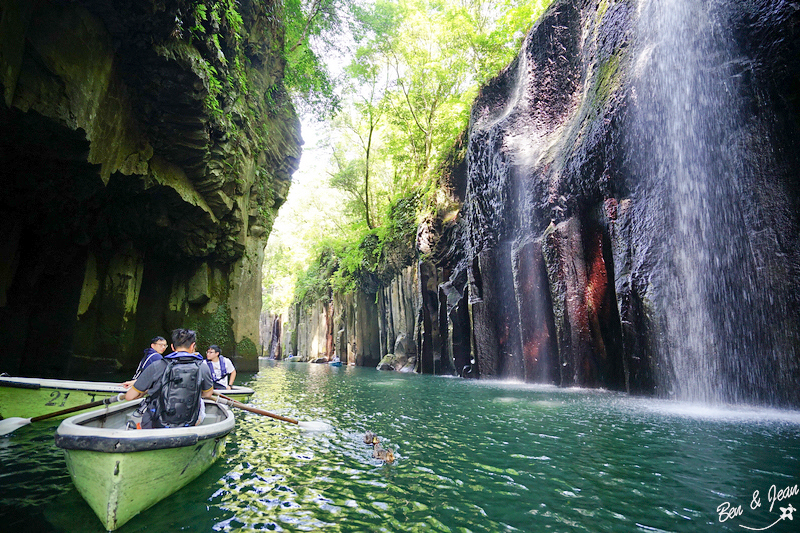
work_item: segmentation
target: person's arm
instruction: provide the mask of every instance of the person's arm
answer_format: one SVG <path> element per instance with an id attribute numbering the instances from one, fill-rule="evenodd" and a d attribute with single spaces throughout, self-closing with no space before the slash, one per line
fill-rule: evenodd
<path id="1" fill-rule="evenodd" d="M 207 398 L 209 399 L 213 397 L 213 391 L 214 391 L 213 387 L 210 389 L 202 391 L 201 396 L 203 398 Z"/>
<path id="2" fill-rule="evenodd" d="M 126 389 L 128 389 L 134 384 L 135 380 L 130 380 L 122 383 L 122 386 Z"/>
<path id="3" fill-rule="evenodd" d="M 231 364 L 229 359 L 230 364 L 233 369 L 231 373 L 229 374 L 228 385 L 227 389 L 231 389 L 233 385 L 236 375 L 236 370 L 232 363 Z"/>
<path id="4" fill-rule="evenodd" d="M 147 366 L 136 380 L 131 382 L 132 383 L 125 394 L 125 399 L 129 401 L 143 397 L 148 389 L 153 386 L 154 378 L 157 372 L 163 372 L 161 364 L 156 361 L 155 364 L 151 364 Z"/>
<path id="5" fill-rule="evenodd" d="M 133 385 L 125 392 L 125 400 L 129 401 L 137 399 L 144 396 L 145 392 L 139 391 Z"/>

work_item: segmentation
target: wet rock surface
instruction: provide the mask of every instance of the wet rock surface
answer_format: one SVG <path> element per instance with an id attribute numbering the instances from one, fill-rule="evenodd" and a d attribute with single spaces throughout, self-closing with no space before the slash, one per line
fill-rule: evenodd
<path id="1" fill-rule="evenodd" d="M 652 71 L 652 45 L 646 41 L 638 13 L 647 12 L 648 1 L 556 1 L 526 38 L 519 58 L 481 91 L 473 108 L 465 164 L 454 164 L 446 180 L 454 199 L 463 198 L 463 207 L 445 251 L 438 251 L 451 333 L 459 331 L 468 307 L 470 349 L 470 369 L 484 376 L 507 376 L 537 382 L 607 388 L 679 398 L 675 374 L 677 351 L 665 335 L 670 323 L 670 287 L 674 285 L 675 207 L 660 172 L 671 164 L 650 147 L 676 132 L 659 128 L 643 102 L 656 96 L 646 91 Z M 737 87 L 737 108 L 729 110 L 744 118 L 716 148 L 725 151 L 727 143 L 739 143 L 750 171 L 745 170 L 739 197 L 730 200 L 729 214 L 707 207 L 717 217 L 740 227 L 731 238 L 745 242 L 762 266 L 758 275 L 725 273 L 751 259 L 725 251 L 725 244 L 710 249 L 724 266 L 719 281 L 708 288 L 723 359 L 720 368 L 734 384 L 726 399 L 797 405 L 800 399 L 790 383 L 798 378 L 798 244 L 795 230 L 798 221 L 797 90 L 789 80 L 797 80 L 798 14 L 791 2 L 712 3 L 708 8 L 718 20 L 718 31 L 735 40 L 735 62 L 715 65 L 713 56 L 706 60 L 709 78 Z M 725 295 L 735 293 L 736 275 L 762 280 L 752 306 Z M 775 299 L 774 321 L 758 311 L 761 301 Z"/>
<path id="2" fill-rule="evenodd" d="M 62 375 L 132 366 L 151 337 L 181 326 L 198 328 L 201 343 L 222 345 L 225 355 L 243 357 L 237 368 L 256 367 L 262 253 L 275 213 L 284 200 L 300 155 L 299 123 L 281 83 L 283 64 L 278 52 L 283 33 L 270 3 L 238 2 L 238 28 L 221 12 L 219 3 L 206 1 L 207 19 L 200 17 L 196 3 L 183 1 L 151 2 L 48 1 L 35 4 L 3 0 L 0 51 L 2 101 L 0 105 L 0 160 L 3 176 L 1 244 L 5 260 L 0 275 L 0 339 L 10 355 L 3 369 L 17 374 Z"/>

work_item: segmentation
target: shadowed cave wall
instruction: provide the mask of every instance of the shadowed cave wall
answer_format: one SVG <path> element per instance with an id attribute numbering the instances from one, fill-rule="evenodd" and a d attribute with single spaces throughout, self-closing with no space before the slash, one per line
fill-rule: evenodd
<path id="1" fill-rule="evenodd" d="M 194 2 L 0 1 L 0 177 L 2 181 L 0 232 L 0 343 L 5 347 L 0 371 L 23 375 L 72 376 L 113 372 L 134 367 L 150 338 L 181 326 L 198 329 L 200 346 L 216 343 L 244 369 L 256 369 L 263 249 L 278 207 L 283 203 L 300 156 L 300 125 L 283 86 L 282 29 L 270 2 L 237 2 L 234 14 L 227 3 L 205 1 L 206 17 L 201 17 Z"/>

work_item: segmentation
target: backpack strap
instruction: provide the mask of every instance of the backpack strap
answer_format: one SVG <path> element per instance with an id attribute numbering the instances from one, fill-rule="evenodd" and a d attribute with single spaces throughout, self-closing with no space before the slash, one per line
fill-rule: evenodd
<path id="1" fill-rule="evenodd" d="M 143 358 L 140 362 L 134 375 L 132 379 L 137 379 L 144 369 L 147 366 L 154 355 L 159 353 L 155 351 L 151 351 L 145 358 Z"/>
<path id="2" fill-rule="evenodd" d="M 194 359 L 202 362 L 205 358 L 195 353 L 191 353 L 183 351 L 176 351 L 162 357 L 165 359 Z"/>

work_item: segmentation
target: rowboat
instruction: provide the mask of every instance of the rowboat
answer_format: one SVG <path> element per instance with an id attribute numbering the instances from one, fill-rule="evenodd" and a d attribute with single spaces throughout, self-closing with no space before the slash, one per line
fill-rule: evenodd
<path id="1" fill-rule="evenodd" d="M 53 379 L 0 376 L 0 418 L 21 417 L 29 418 L 111 397 L 125 391 L 121 384 L 112 382 L 80 381 Z M 231 390 L 225 391 L 226 395 L 231 397 L 242 403 L 247 402 L 254 393 L 254 389 L 247 387 L 233 386 Z"/>
<path id="2" fill-rule="evenodd" d="M 68 471 L 78 491 L 97 515 L 108 531 L 117 529 L 136 515 L 182 488 L 208 469 L 224 450 L 225 439 L 234 427 L 234 415 L 228 408 L 209 400 L 205 400 L 206 417 L 201 425 L 183 428 L 132 430 L 125 429 L 128 416 L 137 408 L 141 400 L 111 406 L 100 412 L 88 412 L 65 419 L 56 430 L 55 444 L 64 450 Z"/>

